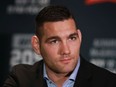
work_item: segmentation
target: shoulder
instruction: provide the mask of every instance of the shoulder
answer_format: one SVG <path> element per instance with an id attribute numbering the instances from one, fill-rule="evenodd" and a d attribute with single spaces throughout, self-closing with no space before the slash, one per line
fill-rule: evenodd
<path id="1" fill-rule="evenodd" d="M 22 64 L 14 65 L 16 66 L 12 67 L 12 69 L 9 74 L 4 83 L 4 86 L 2 87 L 18 87 L 19 84 L 21 87 L 29 87 L 29 86 L 34 80 L 38 74 L 38 71 L 41 71 L 43 63 L 42 59 L 41 61 L 35 63 L 34 65 Z"/>
<path id="2" fill-rule="evenodd" d="M 33 72 L 38 70 L 36 69 L 40 69 L 38 68 L 43 66 L 43 60 L 37 62 L 32 65 L 26 64 L 19 64 L 12 67 L 11 72 L 18 73 L 22 74 L 21 73 Z"/>
<path id="3" fill-rule="evenodd" d="M 100 67 L 93 64 L 81 57 L 80 60 L 80 65 L 79 70 L 77 76 L 77 80 L 76 80 L 78 84 L 79 81 L 80 85 L 82 85 L 83 87 L 87 87 L 85 86 L 90 87 L 116 87 L 116 74 L 113 73 L 105 69 Z"/>
<path id="4" fill-rule="evenodd" d="M 116 74 L 111 72 L 112 71 L 106 70 L 108 69 L 103 68 L 91 63 L 86 60 L 82 58 L 81 61 L 81 67 L 84 69 L 86 69 L 84 70 L 89 72 L 87 73 L 92 73 L 90 74 L 97 78 L 101 78 L 108 79 L 106 78 L 111 79 L 115 79 L 116 82 Z"/>

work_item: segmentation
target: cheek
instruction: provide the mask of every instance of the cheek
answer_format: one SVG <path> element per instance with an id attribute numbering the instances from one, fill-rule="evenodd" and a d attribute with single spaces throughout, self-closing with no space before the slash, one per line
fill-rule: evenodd
<path id="1" fill-rule="evenodd" d="M 55 65 L 56 61 L 58 61 L 58 58 L 56 52 L 52 49 L 54 48 L 48 48 L 50 49 L 46 48 L 42 48 L 41 50 L 41 54 L 45 63 L 48 65 L 46 66 L 53 67 L 53 64 L 55 67 L 54 63 Z"/>
<path id="2" fill-rule="evenodd" d="M 50 57 L 50 59 L 55 58 L 56 55 L 57 57 L 57 50 L 59 50 L 55 47 L 47 46 L 42 46 L 41 50 L 41 54 L 45 59 L 49 59 Z"/>
<path id="3" fill-rule="evenodd" d="M 48 45 L 44 46 L 44 50 L 46 50 L 48 54 L 56 54 L 57 53 L 59 49 L 59 45 L 58 44 L 56 45 Z"/>
<path id="4" fill-rule="evenodd" d="M 75 43 L 77 44 L 73 44 L 70 46 L 71 52 L 71 54 L 76 57 L 78 57 L 80 53 L 80 44 L 79 44 Z"/>
<path id="5" fill-rule="evenodd" d="M 79 51 L 80 49 L 80 43 L 72 43 L 70 46 L 72 51 Z"/>

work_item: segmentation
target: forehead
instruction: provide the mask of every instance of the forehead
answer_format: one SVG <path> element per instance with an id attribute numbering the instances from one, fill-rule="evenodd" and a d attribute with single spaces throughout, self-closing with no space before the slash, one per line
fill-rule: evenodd
<path id="1" fill-rule="evenodd" d="M 68 19 L 66 20 L 55 22 L 48 22 L 44 23 L 43 28 L 43 36 L 47 36 L 56 35 L 61 35 L 59 36 L 63 35 L 67 35 L 66 34 L 68 35 L 72 33 L 76 32 L 76 25 L 74 20 L 72 19 Z"/>

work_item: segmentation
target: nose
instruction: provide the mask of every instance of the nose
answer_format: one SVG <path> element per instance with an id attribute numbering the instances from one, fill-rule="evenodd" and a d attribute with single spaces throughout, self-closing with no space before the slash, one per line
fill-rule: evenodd
<path id="1" fill-rule="evenodd" d="M 70 53 L 70 47 L 68 43 L 67 42 L 63 42 L 61 45 L 60 49 L 62 49 L 60 51 L 61 55 L 69 55 Z"/>

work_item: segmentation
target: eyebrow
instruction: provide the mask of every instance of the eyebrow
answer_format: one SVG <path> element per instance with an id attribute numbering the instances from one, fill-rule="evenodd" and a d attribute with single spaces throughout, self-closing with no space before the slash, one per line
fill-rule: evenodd
<path id="1" fill-rule="evenodd" d="M 74 36 L 78 36 L 78 34 L 79 33 L 75 32 L 71 34 L 70 33 L 69 37 Z"/>

